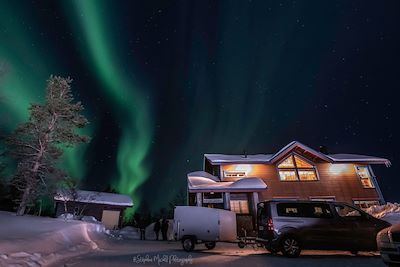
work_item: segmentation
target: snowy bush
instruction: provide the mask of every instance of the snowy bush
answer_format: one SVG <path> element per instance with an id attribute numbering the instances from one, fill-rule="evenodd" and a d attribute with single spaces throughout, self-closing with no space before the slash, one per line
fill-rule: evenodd
<path id="1" fill-rule="evenodd" d="M 83 216 L 81 219 L 82 221 L 95 223 L 99 223 L 99 222 L 95 217 L 91 216 Z"/>
<path id="2" fill-rule="evenodd" d="M 365 211 L 371 215 L 377 218 L 385 220 L 393 224 L 399 224 L 400 222 L 400 204 L 396 203 L 391 203 L 389 202 L 385 205 L 375 205 L 368 208 Z"/>
<path id="3" fill-rule="evenodd" d="M 70 213 L 63 213 L 65 214 L 61 214 L 61 215 L 57 217 L 65 220 L 72 220 L 74 219 L 74 215 Z"/>

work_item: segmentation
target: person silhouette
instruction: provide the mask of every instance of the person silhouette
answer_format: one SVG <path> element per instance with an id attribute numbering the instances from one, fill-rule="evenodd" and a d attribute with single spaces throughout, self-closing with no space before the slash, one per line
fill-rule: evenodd
<path id="1" fill-rule="evenodd" d="M 160 224 L 160 220 L 158 219 L 157 219 L 154 225 L 154 231 L 156 236 L 156 240 L 159 240 L 159 234 L 161 226 Z"/>
<path id="2" fill-rule="evenodd" d="M 162 237 L 165 242 L 167 239 L 168 224 L 169 224 L 167 220 L 164 218 L 162 221 L 161 227 Z"/>

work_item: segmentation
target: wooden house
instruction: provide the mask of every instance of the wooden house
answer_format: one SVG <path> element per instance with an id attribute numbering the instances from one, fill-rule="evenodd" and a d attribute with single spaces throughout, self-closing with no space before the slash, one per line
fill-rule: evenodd
<path id="1" fill-rule="evenodd" d="M 324 154 L 296 141 L 293 141 L 274 154 L 241 155 L 205 154 L 204 159 L 203 170 L 187 174 L 188 184 L 189 205 L 193 205 L 227 209 L 237 212 L 238 225 L 253 225 L 255 220 L 256 206 L 258 202 L 273 199 L 285 199 L 339 201 L 350 203 L 363 208 L 378 204 L 383 204 L 385 201 L 371 166 L 375 164 L 383 164 L 390 167 L 390 160 L 378 157 L 352 154 Z"/>

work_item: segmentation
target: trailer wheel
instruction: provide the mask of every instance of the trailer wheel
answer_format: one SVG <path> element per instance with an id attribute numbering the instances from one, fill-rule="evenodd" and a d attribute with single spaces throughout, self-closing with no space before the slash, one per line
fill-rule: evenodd
<path id="1" fill-rule="evenodd" d="M 206 242 L 205 244 L 206 248 L 210 250 L 215 248 L 216 244 L 217 243 L 212 241 L 210 242 Z"/>
<path id="2" fill-rule="evenodd" d="M 184 250 L 188 252 L 192 251 L 194 249 L 195 245 L 195 240 L 191 237 L 184 237 L 182 240 L 182 245 Z"/>
<path id="3" fill-rule="evenodd" d="M 241 241 L 238 242 L 238 247 L 240 248 L 244 248 L 246 246 L 245 242 Z"/>

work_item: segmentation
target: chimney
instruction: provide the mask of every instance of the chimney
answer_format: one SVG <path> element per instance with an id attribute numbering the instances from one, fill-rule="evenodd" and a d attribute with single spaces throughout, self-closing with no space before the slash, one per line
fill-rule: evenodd
<path id="1" fill-rule="evenodd" d="M 328 154 L 328 148 L 326 146 L 322 145 L 319 146 L 319 151 L 324 154 Z"/>

